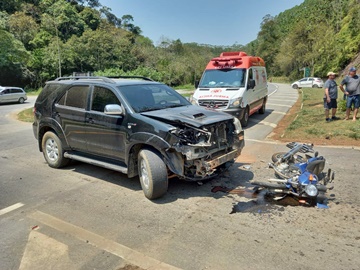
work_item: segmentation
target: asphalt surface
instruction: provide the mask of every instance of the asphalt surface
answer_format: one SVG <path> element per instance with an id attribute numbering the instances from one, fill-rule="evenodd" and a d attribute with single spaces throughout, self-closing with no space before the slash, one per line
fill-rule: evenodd
<path id="1" fill-rule="evenodd" d="M 337 178 L 328 209 L 278 206 L 271 208 L 254 207 L 250 180 L 257 178 L 266 178 L 274 176 L 267 166 L 273 152 L 286 150 L 285 146 L 267 139 L 268 135 L 297 99 L 297 92 L 286 85 L 270 85 L 270 95 L 265 115 L 256 114 L 250 117 L 250 124 L 245 130 L 246 145 L 242 155 L 225 176 L 201 184 L 184 182 L 175 179 L 170 181 L 168 193 L 160 200 L 150 201 L 144 197 L 138 178 L 130 179 L 119 173 L 78 162 L 74 162 L 64 169 L 56 170 L 47 166 L 34 138 L 30 123 L 22 123 L 14 120 L 14 113 L 24 108 L 31 107 L 34 101 L 30 97 L 29 103 L 0 105 L 0 269 L 126 269 L 165 269 L 359 269 L 359 193 L 358 177 L 360 170 L 357 165 L 360 155 L 359 150 L 348 148 L 320 148 L 320 153 L 327 157 L 327 167 L 331 167 L 337 172 Z"/>

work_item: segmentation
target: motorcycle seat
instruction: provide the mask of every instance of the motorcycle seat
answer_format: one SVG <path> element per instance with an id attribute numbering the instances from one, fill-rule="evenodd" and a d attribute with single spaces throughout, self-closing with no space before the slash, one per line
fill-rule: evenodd
<path id="1" fill-rule="evenodd" d="M 325 166 L 325 159 L 322 157 L 317 158 L 319 159 L 309 162 L 309 164 L 307 166 L 306 170 L 309 172 L 314 174 L 318 176 L 323 170 Z"/>

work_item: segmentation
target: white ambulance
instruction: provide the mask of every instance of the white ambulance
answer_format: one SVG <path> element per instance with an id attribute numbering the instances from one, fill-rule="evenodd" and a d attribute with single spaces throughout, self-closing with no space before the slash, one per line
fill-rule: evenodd
<path id="1" fill-rule="evenodd" d="M 267 80 L 267 75 L 264 60 L 259 57 L 249 56 L 244 52 L 223 52 L 220 56 L 210 60 L 201 78 L 200 82 L 196 84 L 196 90 L 191 98 L 191 103 L 201 106 L 211 108 L 217 110 L 226 112 L 239 118 L 243 127 L 248 125 L 249 116 L 257 111 L 262 114 L 264 113 L 268 95 Z"/>

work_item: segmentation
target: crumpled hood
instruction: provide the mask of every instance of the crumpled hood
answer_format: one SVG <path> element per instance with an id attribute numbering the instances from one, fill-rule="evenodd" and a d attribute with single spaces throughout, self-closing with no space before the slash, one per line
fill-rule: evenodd
<path id="1" fill-rule="evenodd" d="M 186 123 L 196 127 L 200 127 L 204 125 L 209 125 L 218 122 L 234 119 L 232 118 L 234 117 L 229 114 L 217 111 L 210 110 L 194 105 L 184 106 L 180 107 L 146 112 L 140 113 L 142 115 L 156 119 L 160 120 L 164 120 L 176 122 Z"/>

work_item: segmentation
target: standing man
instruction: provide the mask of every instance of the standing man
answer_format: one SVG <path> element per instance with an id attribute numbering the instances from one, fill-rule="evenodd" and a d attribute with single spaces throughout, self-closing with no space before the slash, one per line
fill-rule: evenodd
<path id="1" fill-rule="evenodd" d="M 324 85 L 325 91 L 324 100 L 324 104 L 325 112 L 326 122 L 331 122 L 329 121 L 340 119 L 334 115 L 336 115 L 337 107 L 337 103 L 338 91 L 337 84 L 334 79 L 335 79 L 336 73 L 332 72 L 328 72 L 327 74 L 328 78 L 325 83 Z M 330 119 L 329 112 L 331 109 L 332 116 Z"/>
<path id="2" fill-rule="evenodd" d="M 341 83 L 340 86 L 341 91 L 345 94 L 347 98 L 346 105 L 346 115 L 345 120 L 349 119 L 350 112 L 352 105 L 354 106 L 353 119 L 355 122 L 360 104 L 360 76 L 356 74 L 356 68 L 352 66 L 349 70 L 349 75 L 344 78 Z M 344 89 L 344 85 L 346 85 L 346 89 Z"/>

